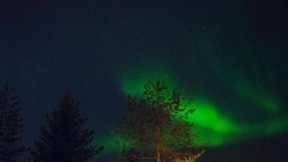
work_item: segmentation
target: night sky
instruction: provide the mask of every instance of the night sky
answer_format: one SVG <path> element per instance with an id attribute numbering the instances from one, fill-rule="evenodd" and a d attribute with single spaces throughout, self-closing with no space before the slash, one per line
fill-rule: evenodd
<path id="1" fill-rule="evenodd" d="M 199 143 L 209 142 L 205 154 L 198 160 L 213 162 L 264 161 L 285 162 L 288 158 L 288 111 L 287 107 L 288 87 L 288 5 L 286 0 L 180 0 L 161 0 L 157 1 L 129 0 L 1 0 L 0 5 L 0 85 L 8 80 L 12 85 L 18 87 L 16 94 L 21 98 L 21 113 L 24 118 L 25 125 L 24 144 L 33 147 L 34 140 L 38 138 L 41 125 L 45 125 L 45 114 L 57 107 L 57 102 L 68 86 L 71 90 L 76 101 L 80 101 L 81 115 L 88 118 L 87 127 L 96 131 L 95 142 L 106 145 L 106 151 L 113 150 L 113 146 L 107 140 L 106 133 L 112 129 L 115 122 L 113 118 L 125 114 L 125 94 L 137 95 L 141 94 L 143 84 L 149 80 L 163 79 L 172 88 L 180 87 L 185 90 L 188 86 L 193 86 L 194 90 L 191 96 L 196 110 L 189 118 L 188 122 L 194 122 L 196 131 L 200 132 Z"/>

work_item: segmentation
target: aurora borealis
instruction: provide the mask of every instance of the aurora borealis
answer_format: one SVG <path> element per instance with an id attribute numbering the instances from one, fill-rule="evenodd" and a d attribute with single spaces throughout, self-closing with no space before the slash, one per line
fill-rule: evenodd
<path id="1" fill-rule="evenodd" d="M 274 150 L 277 155 L 288 149 L 282 147 L 287 143 L 288 129 L 287 89 L 288 77 L 287 71 L 288 53 L 288 6 L 285 0 L 272 1 L 274 0 L 259 1 L 239 0 L 231 1 L 227 0 L 165 1 L 105 0 L 69 0 L 42 0 L 14 1 L 4 0 L 0 7 L 0 83 L 2 84 L 7 80 L 18 87 L 17 92 L 21 100 L 21 111 L 25 124 L 23 142 L 30 146 L 39 134 L 40 126 L 44 124 L 45 114 L 55 108 L 58 99 L 66 87 L 70 87 L 76 101 L 80 101 L 80 108 L 83 115 L 88 118 L 87 127 L 96 130 L 95 143 L 106 145 L 105 151 L 116 150 L 105 135 L 115 126 L 114 118 L 125 114 L 125 95 L 129 93 L 137 96 L 141 94 L 145 83 L 149 80 L 163 80 L 172 88 L 179 88 L 187 93 L 193 100 L 191 105 L 196 111 L 189 116 L 188 122 L 195 123 L 195 131 L 199 131 L 200 135 L 199 143 L 208 142 L 206 153 L 198 161 L 238 161 L 237 154 L 247 161 L 257 161 L 257 157 L 263 161 L 280 161 L 287 155 L 281 154 L 280 159 L 267 155 L 253 151 L 275 146 Z M 251 152 L 239 151 L 241 146 L 245 150 L 249 150 L 254 141 L 260 141 Z M 273 141 L 284 141 L 282 145 Z M 272 141 L 267 144 L 261 140 Z M 188 90 L 192 85 L 193 91 Z"/>
<path id="2" fill-rule="evenodd" d="M 190 122 L 195 123 L 195 130 L 201 134 L 199 143 L 209 142 L 209 146 L 213 147 L 227 144 L 238 141 L 240 136 L 244 140 L 248 138 L 265 136 L 269 136 L 275 134 L 280 133 L 286 130 L 288 125 L 288 120 L 287 116 L 283 116 L 276 119 L 272 117 L 276 115 L 281 116 L 279 113 L 279 101 L 272 95 L 264 92 L 264 90 L 260 91 L 255 91 L 255 86 L 251 86 L 244 78 L 239 78 L 233 82 L 233 87 L 235 98 L 235 105 L 243 99 L 254 107 L 258 109 L 259 114 L 267 115 L 271 118 L 261 119 L 255 122 L 253 117 L 245 121 L 240 121 L 244 119 L 234 120 L 238 117 L 232 111 L 228 112 L 224 112 L 221 103 L 225 102 L 225 98 L 221 101 L 215 101 L 213 98 L 209 99 L 209 93 L 207 96 L 199 94 L 202 90 L 197 90 L 193 95 L 188 97 L 193 98 L 191 106 L 195 109 L 194 113 L 190 115 L 187 121 Z M 140 96 L 144 89 L 143 85 L 147 82 L 146 78 L 149 78 L 153 80 L 161 78 L 165 78 L 165 80 L 170 87 L 174 87 L 181 84 L 174 81 L 172 75 L 169 76 L 169 72 L 164 70 L 159 69 L 154 71 L 156 73 L 143 72 L 136 70 L 138 73 L 128 75 L 132 78 L 129 80 L 124 79 L 122 87 L 124 92 L 134 96 Z M 238 107 L 231 105 L 230 104 L 231 108 L 226 108 L 227 110 Z M 156 75 L 160 78 L 155 78 Z"/>

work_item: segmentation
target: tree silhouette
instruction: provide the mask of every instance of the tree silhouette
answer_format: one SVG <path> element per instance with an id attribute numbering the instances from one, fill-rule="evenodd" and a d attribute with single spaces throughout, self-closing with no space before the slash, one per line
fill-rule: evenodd
<path id="1" fill-rule="evenodd" d="M 24 146 L 20 144 L 20 142 L 22 138 L 23 129 L 24 125 L 23 123 L 23 119 L 21 118 L 19 113 L 20 109 L 18 106 L 20 102 L 17 97 L 13 95 L 15 88 L 13 88 L 9 87 L 8 83 L 6 82 L 3 87 L 3 88 L 0 93 L 0 161 L 7 162 L 15 162 L 20 161 L 20 156 L 24 154 L 25 150 L 26 150 Z"/>
<path id="2" fill-rule="evenodd" d="M 92 158 L 96 155 L 100 153 L 104 146 L 99 147 L 95 145 L 90 145 L 93 139 L 94 131 L 83 129 L 83 127 L 87 119 L 81 118 L 79 112 L 78 103 L 74 103 L 74 101 L 71 95 L 69 89 L 60 100 L 58 108 L 51 113 L 46 115 L 46 127 L 42 126 L 41 129 L 40 140 L 35 142 L 35 150 L 31 152 L 31 154 L 35 162 L 85 162 Z"/>
<path id="3" fill-rule="evenodd" d="M 195 141 L 198 137 L 198 133 L 193 133 L 192 129 L 192 125 L 182 120 L 194 111 L 187 100 L 184 101 L 179 92 L 175 90 L 170 91 L 164 82 L 158 81 L 154 83 L 150 81 L 144 86 L 145 90 L 141 97 L 135 97 L 127 96 L 127 103 L 126 107 L 128 111 L 128 115 L 119 120 L 119 125 L 117 130 L 121 139 L 127 142 L 123 146 L 123 150 L 127 156 L 127 161 L 148 160 L 154 159 L 158 162 L 165 161 L 195 161 L 205 151 L 195 151 Z M 116 142 L 120 143 L 116 139 Z"/>

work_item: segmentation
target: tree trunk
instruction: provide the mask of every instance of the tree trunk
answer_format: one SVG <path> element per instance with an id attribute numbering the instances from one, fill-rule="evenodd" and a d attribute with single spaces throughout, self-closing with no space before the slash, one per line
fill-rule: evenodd
<path id="1" fill-rule="evenodd" d="M 160 127 L 158 125 L 156 132 L 157 130 L 156 137 L 156 162 L 161 162 L 161 158 L 160 147 L 161 143 L 160 142 L 161 137 L 159 136 L 161 135 L 160 131 Z"/>
<path id="2" fill-rule="evenodd" d="M 157 162 L 161 162 L 160 149 L 161 148 L 157 146 L 156 159 Z"/>

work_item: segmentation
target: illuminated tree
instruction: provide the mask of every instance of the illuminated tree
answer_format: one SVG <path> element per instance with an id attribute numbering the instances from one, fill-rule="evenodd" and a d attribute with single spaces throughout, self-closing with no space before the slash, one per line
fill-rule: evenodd
<path id="1" fill-rule="evenodd" d="M 0 93 L 0 161 L 7 162 L 15 162 L 20 161 L 20 157 L 25 151 L 26 150 L 24 146 L 20 144 L 22 137 L 24 123 L 23 125 L 23 119 L 20 117 L 19 112 L 20 110 L 18 106 L 20 102 L 17 97 L 13 95 L 15 88 L 12 88 L 8 86 L 8 82 L 7 84 L 6 82 L 3 88 Z"/>
<path id="2" fill-rule="evenodd" d="M 185 118 L 194 111 L 190 106 L 190 100 L 185 100 L 185 102 L 178 91 L 174 90 L 170 91 L 164 82 L 158 81 L 154 83 L 150 81 L 144 86 L 145 90 L 141 97 L 135 97 L 127 96 L 127 103 L 126 107 L 128 111 L 128 115 L 120 119 L 118 129 L 120 137 L 127 142 L 123 146 L 123 151 L 126 153 L 127 159 L 126 161 L 133 161 L 142 160 L 142 161 L 154 159 L 158 162 L 167 161 L 187 161 L 189 158 L 191 162 L 200 156 L 204 151 L 197 152 L 195 148 L 195 141 L 198 137 L 198 133 L 193 133 L 192 128 L 193 125 L 188 123 L 183 120 Z"/>
<path id="3" fill-rule="evenodd" d="M 46 127 L 42 126 L 41 129 L 40 140 L 35 142 L 36 149 L 30 153 L 31 154 L 35 162 L 85 162 L 92 158 L 100 152 L 103 148 L 103 146 L 99 147 L 95 145 L 91 145 L 92 139 L 93 139 L 94 131 L 88 130 L 83 129 L 86 119 L 81 118 L 79 112 L 78 104 L 74 102 L 69 91 L 68 90 L 60 100 L 58 108 L 54 110 L 51 114 L 46 114 Z"/>

